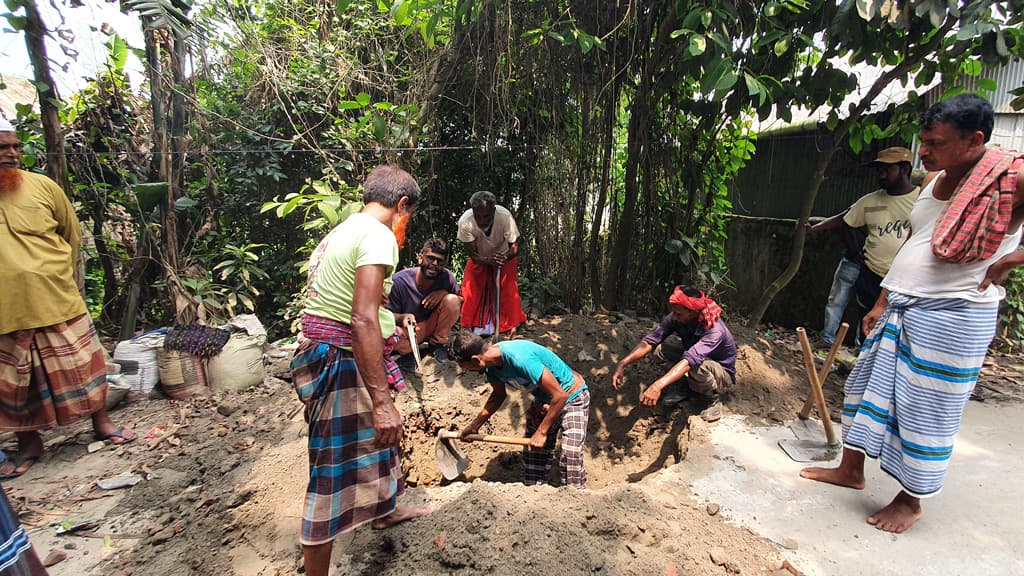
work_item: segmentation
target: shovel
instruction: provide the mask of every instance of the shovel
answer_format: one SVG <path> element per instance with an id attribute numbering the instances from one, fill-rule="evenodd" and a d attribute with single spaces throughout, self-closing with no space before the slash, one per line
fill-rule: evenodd
<path id="1" fill-rule="evenodd" d="M 817 405 L 826 439 L 825 443 L 807 438 L 801 438 L 801 434 L 797 433 L 797 439 L 782 439 L 778 441 L 779 446 L 795 461 L 800 462 L 825 461 L 833 459 L 839 451 L 839 443 L 830 419 L 828 409 L 821 386 L 811 347 L 805 330 L 801 327 L 797 329 L 803 353 L 806 372 L 811 385 L 811 398 L 809 402 Z M 805 420 L 809 414 L 810 407 L 807 407 L 807 412 L 801 409 L 800 420 Z M 827 361 L 822 374 L 827 377 L 831 362 Z M 833 346 L 833 353 L 838 347 L 838 343 L 842 341 L 837 338 L 836 342 Z"/>
<path id="2" fill-rule="evenodd" d="M 410 342 L 414 359 L 417 367 L 417 372 L 422 372 L 421 357 L 420 351 L 415 328 L 415 319 L 410 315 L 406 315 L 404 323 Z"/>
<path id="3" fill-rule="evenodd" d="M 496 267 L 495 284 L 495 299 L 494 322 L 494 341 L 497 342 L 500 334 L 500 292 L 501 288 L 500 284 L 501 266 Z"/>
<path id="4" fill-rule="evenodd" d="M 435 445 L 435 458 L 443 477 L 447 480 L 452 480 L 458 477 L 468 469 L 469 463 L 456 441 L 462 436 L 459 432 L 441 429 L 437 434 Z M 530 444 L 530 439 L 522 437 L 511 437 L 475 434 L 465 436 L 467 440 L 527 446 Z"/>

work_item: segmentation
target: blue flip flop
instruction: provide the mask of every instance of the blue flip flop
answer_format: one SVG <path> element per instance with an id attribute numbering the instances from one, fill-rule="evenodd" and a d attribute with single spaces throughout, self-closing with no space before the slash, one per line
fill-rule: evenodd
<path id="1" fill-rule="evenodd" d="M 99 441 L 111 440 L 111 443 L 115 445 L 121 445 L 133 442 L 137 437 L 137 433 L 130 436 L 125 435 L 123 426 L 122 427 L 107 435 L 101 435 L 97 433 L 94 433 L 94 438 Z M 111 438 L 120 438 L 121 442 L 114 442 Z"/>

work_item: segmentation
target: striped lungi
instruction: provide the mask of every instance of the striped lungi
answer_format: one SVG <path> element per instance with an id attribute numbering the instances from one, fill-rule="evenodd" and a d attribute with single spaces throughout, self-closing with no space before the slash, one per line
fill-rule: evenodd
<path id="1" fill-rule="evenodd" d="M 38 576 L 47 574 L 15 512 L 11 507 L 5 491 L 0 486 L 0 575 L 7 576 Z"/>
<path id="2" fill-rule="evenodd" d="M 329 542 L 339 535 L 394 512 L 397 498 L 405 489 L 398 450 L 393 448 L 380 449 L 374 445 L 375 430 L 372 413 L 373 404 L 360 376 L 352 352 L 313 340 L 305 340 L 296 351 L 291 366 L 293 377 L 315 375 L 315 380 L 306 386 L 311 394 L 306 405 L 308 428 L 309 481 L 305 499 L 300 541 L 304 545 L 313 546 Z"/>
<path id="3" fill-rule="evenodd" d="M 559 419 L 549 432 L 547 441 L 543 449 L 535 451 L 526 446 L 523 451 L 524 467 L 524 484 L 529 485 L 544 484 L 548 483 L 553 459 L 553 452 L 556 445 L 559 430 L 561 430 L 561 453 L 559 461 L 561 485 L 582 488 L 586 485 L 587 477 L 583 455 L 589 417 L 590 393 L 589 388 L 584 388 L 572 401 L 565 404 Z M 531 437 L 535 433 L 540 422 L 527 422 L 527 437 Z"/>
<path id="4" fill-rule="evenodd" d="M 989 344 L 994 336 L 998 309 L 997 304 L 980 304 L 958 299 L 929 299 L 889 293 L 887 308 L 864 344 L 856 364 L 846 383 L 842 417 L 844 445 L 879 459 L 881 468 L 900 482 L 907 493 L 918 498 L 936 495 L 942 488 L 965 406 L 977 381 Z"/>
<path id="5" fill-rule="evenodd" d="M 18 331 L 0 335 L 0 431 L 29 431 L 69 424 L 103 409 L 105 405 L 107 389 L 105 355 L 89 315 L 83 314 L 73 319 L 52 326 Z"/>

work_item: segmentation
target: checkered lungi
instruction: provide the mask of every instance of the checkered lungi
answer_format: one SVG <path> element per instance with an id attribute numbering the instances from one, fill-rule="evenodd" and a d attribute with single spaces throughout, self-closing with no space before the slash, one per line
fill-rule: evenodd
<path id="1" fill-rule="evenodd" d="M 300 541 L 304 545 L 313 546 L 331 542 L 338 534 L 345 533 L 394 511 L 397 499 L 405 490 L 398 449 L 394 448 L 380 449 L 374 445 L 375 430 L 372 416 L 373 404 L 358 371 L 353 354 L 349 351 L 314 340 L 305 340 L 296 351 L 291 366 L 296 388 L 305 387 L 311 394 L 306 404 L 306 418 L 309 425 L 308 437 L 309 479 L 305 499 Z"/>
<path id="2" fill-rule="evenodd" d="M 70 424 L 105 408 L 107 388 L 105 354 L 88 313 L 52 326 L 17 331 L 0 336 L 0 431 L 30 431 Z"/>
<path id="3" fill-rule="evenodd" d="M 565 405 L 560 418 L 549 432 L 547 442 L 542 450 L 532 450 L 528 447 L 524 448 L 524 484 L 531 485 L 547 483 L 549 479 L 558 430 L 561 429 L 562 440 L 560 461 L 561 485 L 581 488 L 585 487 L 587 477 L 583 457 L 583 449 L 589 416 L 590 390 L 585 387 L 573 400 Z M 527 438 L 535 433 L 540 421 L 527 423 Z"/>

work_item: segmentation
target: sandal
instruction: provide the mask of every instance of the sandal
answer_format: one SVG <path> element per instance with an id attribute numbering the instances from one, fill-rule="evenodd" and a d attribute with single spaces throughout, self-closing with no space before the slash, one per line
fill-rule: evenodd
<path id="1" fill-rule="evenodd" d="M 126 433 L 123 427 L 121 427 L 107 435 L 102 435 L 98 433 L 94 433 L 94 439 L 100 441 L 110 440 L 111 443 L 115 445 L 121 445 L 129 443 L 133 441 L 137 438 L 137 434 L 133 433 Z"/>

